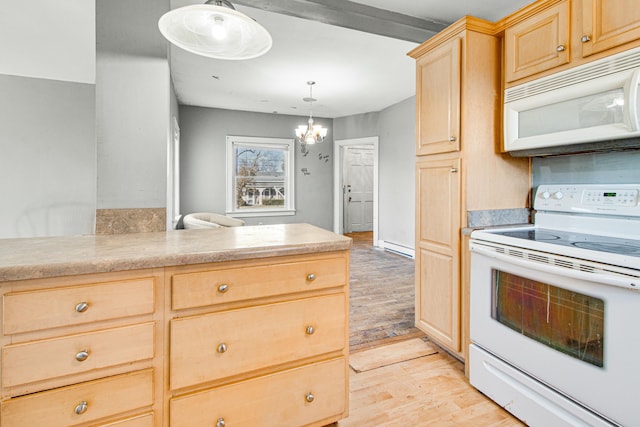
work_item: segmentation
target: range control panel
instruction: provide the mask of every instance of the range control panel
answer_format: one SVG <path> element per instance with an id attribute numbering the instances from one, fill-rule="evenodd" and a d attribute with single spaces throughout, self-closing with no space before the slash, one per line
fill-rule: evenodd
<path id="1" fill-rule="evenodd" d="M 640 216 L 640 184 L 613 184 L 595 185 L 591 184 L 579 185 L 568 185 L 540 185 L 537 190 L 534 201 L 534 209 L 541 211 L 548 211 L 625 216 Z"/>

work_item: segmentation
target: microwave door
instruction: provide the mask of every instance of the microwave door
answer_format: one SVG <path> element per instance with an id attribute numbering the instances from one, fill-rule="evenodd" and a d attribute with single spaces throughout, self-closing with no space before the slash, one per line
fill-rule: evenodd
<path id="1" fill-rule="evenodd" d="M 626 108 L 625 112 L 627 113 L 626 120 L 631 130 L 635 132 L 640 131 L 640 118 L 638 114 L 640 110 L 640 100 L 638 96 L 640 84 L 640 69 L 636 69 L 628 82 L 629 87 L 624 89 L 626 93 L 625 102 L 628 107 Z"/>

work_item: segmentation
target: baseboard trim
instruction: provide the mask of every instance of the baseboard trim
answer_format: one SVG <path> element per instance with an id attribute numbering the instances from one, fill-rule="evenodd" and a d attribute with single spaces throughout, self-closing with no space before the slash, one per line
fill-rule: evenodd
<path id="1" fill-rule="evenodd" d="M 377 246 L 394 253 L 413 259 L 415 259 L 415 250 L 406 246 L 399 244 L 386 241 L 382 240 L 379 240 Z"/>

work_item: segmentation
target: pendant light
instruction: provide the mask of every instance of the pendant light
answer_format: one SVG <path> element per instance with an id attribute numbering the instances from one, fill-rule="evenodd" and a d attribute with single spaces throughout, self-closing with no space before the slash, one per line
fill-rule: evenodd
<path id="1" fill-rule="evenodd" d="M 320 125 L 314 125 L 314 121 L 312 115 L 312 103 L 317 100 L 312 97 L 312 88 L 315 83 L 314 81 L 308 81 L 309 89 L 309 98 L 303 98 L 303 101 L 310 103 L 310 111 L 307 125 L 300 125 L 295 129 L 296 139 L 301 145 L 301 149 L 303 153 L 307 153 L 307 145 L 310 145 L 323 142 L 327 134 L 327 128 L 325 128 Z"/>
<path id="2" fill-rule="evenodd" d="M 232 60 L 242 60 L 254 58 L 264 54 L 272 47 L 272 39 L 267 30 L 253 19 L 236 10 L 228 0 L 209 0 L 204 4 L 186 6 L 171 10 L 161 17 L 158 24 L 161 33 L 171 43 L 189 52 L 210 58 Z"/>

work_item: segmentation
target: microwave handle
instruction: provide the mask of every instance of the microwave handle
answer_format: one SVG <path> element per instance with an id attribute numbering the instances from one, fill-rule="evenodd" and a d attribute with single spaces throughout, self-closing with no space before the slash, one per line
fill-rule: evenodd
<path id="1" fill-rule="evenodd" d="M 627 110 L 629 115 L 629 121 L 632 131 L 636 131 L 640 130 L 640 118 L 638 114 L 638 96 L 640 85 L 640 69 L 636 69 L 633 73 L 630 80 L 630 86 L 628 92 L 628 99 L 625 100 L 628 106 Z"/>

